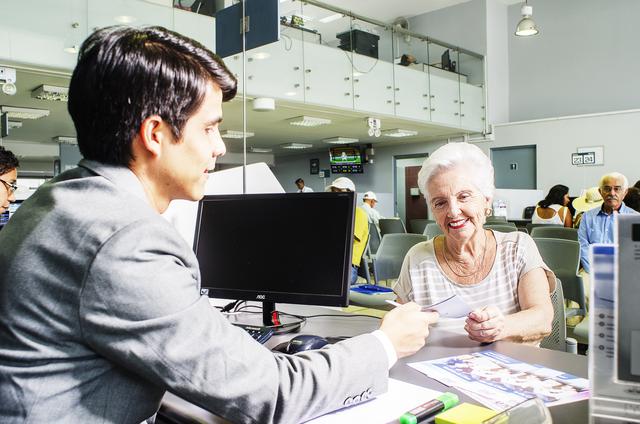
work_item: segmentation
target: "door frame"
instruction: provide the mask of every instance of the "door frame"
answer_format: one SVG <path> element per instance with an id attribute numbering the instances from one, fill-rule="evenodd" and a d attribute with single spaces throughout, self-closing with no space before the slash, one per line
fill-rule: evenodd
<path id="1" fill-rule="evenodd" d="M 427 152 L 422 153 L 404 154 L 394 155 L 392 159 L 393 175 L 393 190 L 394 212 L 394 216 L 398 216 L 398 205 L 397 198 L 398 200 L 397 185 L 397 161 L 401 159 L 426 158 L 431 154 Z M 406 222 L 405 225 L 409 225 Z"/>

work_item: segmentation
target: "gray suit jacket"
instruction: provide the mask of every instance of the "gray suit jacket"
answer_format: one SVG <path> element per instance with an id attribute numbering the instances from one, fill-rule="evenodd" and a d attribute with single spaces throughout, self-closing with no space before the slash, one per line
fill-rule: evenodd
<path id="1" fill-rule="evenodd" d="M 229 322 L 199 294 L 199 268 L 194 254 L 174 229 L 148 205 L 140 182 L 130 170 L 83 160 L 78 168 L 66 172 L 41 187 L 18 211 L 0 235 L 0 422 L 77 422 L 138 423 L 154 415 L 166 389 L 236 423 L 299 422 L 387 390 L 387 359 L 381 343 L 372 335 L 363 335 L 322 350 L 294 356 L 274 354 Z"/>

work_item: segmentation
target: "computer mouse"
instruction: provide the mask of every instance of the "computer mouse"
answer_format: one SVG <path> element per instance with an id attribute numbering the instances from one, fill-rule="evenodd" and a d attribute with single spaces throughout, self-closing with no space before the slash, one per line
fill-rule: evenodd
<path id="1" fill-rule="evenodd" d="M 328 344 L 328 340 L 322 337 L 313 335 L 298 335 L 290 340 L 284 347 L 278 350 L 288 354 L 293 354 L 306 351 L 320 348 Z"/>

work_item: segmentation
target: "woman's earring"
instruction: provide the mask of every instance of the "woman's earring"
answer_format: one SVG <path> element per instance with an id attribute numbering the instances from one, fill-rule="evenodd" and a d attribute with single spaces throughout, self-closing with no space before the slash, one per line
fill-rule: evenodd
<path id="1" fill-rule="evenodd" d="M 486 216 L 491 216 L 493 211 L 492 212 L 492 208 L 486 208 L 485 211 Z"/>

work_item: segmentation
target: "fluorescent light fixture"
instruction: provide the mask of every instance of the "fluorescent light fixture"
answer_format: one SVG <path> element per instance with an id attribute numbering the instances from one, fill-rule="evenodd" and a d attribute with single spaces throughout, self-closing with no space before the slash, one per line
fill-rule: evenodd
<path id="1" fill-rule="evenodd" d="M 70 45 L 72 46 L 65 47 L 63 50 L 67 53 L 72 54 L 76 54 L 79 52 L 79 48 L 78 45 Z"/>
<path id="2" fill-rule="evenodd" d="M 242 139 L 243 137 L 243 133 L 242 131 L 230 130 L 225 130 L 221 132 L 221 136 L 224 138 L 235 139 Z M 246 132 L 246 138 L 249 138 L 255 135 L 254 133 L 250 132 Z"/>
<path id="3" fill-rule="evenodd" d="M 323 23 L 327 23 L 332 22 L 339 19 L 343 17 L 343 15 L 338 13 L 336 13 L 323 18 L 319 19 L 319 22 Z"/>
<path id="4" fill-rule="evenodd" d="M 363 74 L 363 73 L 356 71 L 354 71 L 352 75 L 355 77 L 362 76 Z"/>
<path id="5" fill-rule="evenodd" d="M 266 52 L 258 52 L 252 55 L 252 57 L 253 59 L 258 60 L 266 59 L 270 57 L 270 54 Z"/>
<path id="6" fill-rule="evenodd" d="M 349 144 L 356 143 L 360 140 L 356 138 L 352 138 L 344 137 L 338 136 L 340 137 L 335 137 L 331 138 L 323 139 L 323 142 L 330 144 Z"/>
<path id="7" fill-rule="evenodd" d="M 8 118 L 19 119 L 38 119 L 44 117 L 49 116 L 50 112 L 48 109 L 42 109 L 22 107 L 6 106 L 0 106 L 0 112 L 8 114 Z"/>
<path id="8" fill-rule="evenodd" d="M 394 137 L 398 138 L 403 137 L 407 137 L 414 136 L 418 134 L 418 132 L 413 130 L 397 129 L 392 129 L 388 130 L 384 130 L 382 131 L 382 135 L 389 137 Z"/>
<path id="9" fill-rule="evenodd" d="M 117 16 L 113 19 L 117 22 L 123 24 L 129 24 L 134 22 L 138 19 L 136 17 L 128 15 L 119 15 L 121 16 Z"/>
<path id="10" fill-rule="evenodd" d="M 66 144 L 77 145 L 77 139 L 76 137 L 66 136 L 57 136 L 52 138 L 53 141 L 56 142 L 60 144 Z"/>
<path id="11" fill-rule="evenodd" d="M 521 10 L 522 18 L 519 22 L 516 28 L 515 33 L 516 36 L 529 36 L 538 35 L 539 31 L 535 23 L 532 18 L 532 6 L 529 6 L 525 0 L 525 4 L 523 4 Z"/>
<path id="12" fill-rule="evenodd" d="M 291 143 L 285 143 L 280 145 L 280 147 L 284 149 L 299 150 L 311 148 L 313 147 L 313 145 L 308 143 L 301 143 L 293 142 Z"/>
<path id="13" fill-rule="evenodd" d="M 331 119 L 313 117 L 309 116 L 299 116 L 292 118 L 288 119 L 289 124 L 291 125 L 308 127 L 312 127 L 331 124 Z"/>
<path id="14" fill-rule="evenodd" d="M 272 148 L 253 147 L 250 147 L 250 151 L 253 153 L 270 153 L 273 151 Z"/>
<path id="15" fill-rule="evenodd" d="M 68 102 L 68 94 L 69 90 L 68 87 L 63 87 L 43 84 L 31 91 L 31 97 L 42 100 L 57 101 Z"/>
<path id="16" fill-rule="evenodd" d="M 289 96 L 294 96 L 298 93 L 294 91 L 289 91 L 284 93 L 286 94 L 284 95 Z"/>
<path id="17" fill-rule="evenodd" d="M 17 129 L 22 127 L 23 125 L 23 123 L 19 121 L 8 121 L 8 127 L 10 130 L 13 129 Z"/>

